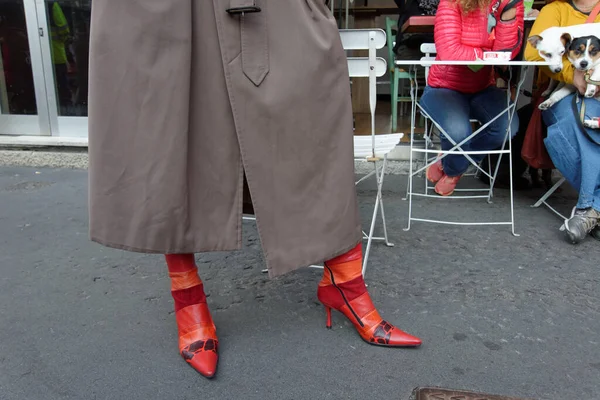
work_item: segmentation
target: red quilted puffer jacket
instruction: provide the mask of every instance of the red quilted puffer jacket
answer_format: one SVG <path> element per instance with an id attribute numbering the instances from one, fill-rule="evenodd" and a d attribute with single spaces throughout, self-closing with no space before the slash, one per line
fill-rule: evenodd
<path id="1" fill-rule="evenodd" d="M 517 17 L 509 21 L 500 21 L 500 16 L 492 34 L 488 34 L 488 17 L 499 4 L 500 0 L 492 0 L 487 12 L 476 10 L 464 16 L 455 0 L 441 0 L 436 14 L 434 32 L 437 55 L 436 60 L 454 60 L 469 61 L 483 58 L 483 51 L 510 51 L 512 59 L 518 54 L 523 43 L 524 11 L 522 1 L 517 6 Z M 433 87 L 453 89 L 465 93 L 476 93 L 495 83 L 493 69 L 490 65 L 474 72 L 466 66 L 453 66 L 433 65 L 430 69 L 428 84 Z"/>

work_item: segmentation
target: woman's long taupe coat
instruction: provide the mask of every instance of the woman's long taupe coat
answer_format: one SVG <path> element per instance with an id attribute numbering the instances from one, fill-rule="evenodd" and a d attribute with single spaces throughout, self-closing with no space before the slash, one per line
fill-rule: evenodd
<path id="1" fill-rule="evenodd" d="M 322 0 L 256 0 L 260 13 L 230 14 L 227 9 L 253 2 L 249 0 L 94 0 L 92 8 L 89 137 L 90 165 L 90 230 L 92 240 L 111 247 L 150 253 L 189 253 L 233 250 L 241 248 L 243 186 L 245 172 L 270 275 L 274 276 L 342 254 L 362 240 L 354 182 L 352 113 L 347 66 L 336 23 Z"/>

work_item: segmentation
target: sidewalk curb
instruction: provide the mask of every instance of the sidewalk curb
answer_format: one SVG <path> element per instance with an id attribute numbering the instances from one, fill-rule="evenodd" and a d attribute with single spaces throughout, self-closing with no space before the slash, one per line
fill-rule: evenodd
<path id="1" fill-rule="evenodd" d="M 87 169 L 88 165 L 88 153 L 86 147 L 60 147 L 16 145 L 7 146 L 0 144 L 0 166 L 19 166 L 57 168 Z M 407 175 L 409 171 L 409 161 L 404 161 L 388 160 L 386 171 L 388 175 Z M 355 173 L 361 175 L 371 172 L 374 169 L 371 163 L 360 161 L 355 161 Z"/>

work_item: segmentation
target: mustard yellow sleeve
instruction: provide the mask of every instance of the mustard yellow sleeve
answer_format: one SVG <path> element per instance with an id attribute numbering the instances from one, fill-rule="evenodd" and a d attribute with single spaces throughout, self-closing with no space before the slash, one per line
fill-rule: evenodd
<path id="1" fill-rule="evenodd" d="M 531 30 L 530 35 L 531 36 L 537 35 L 548 28 L 555 26 L 561 26 L 561 16 L 560 9 L 554 6 L 554 3 L 550 3 L 541 10 Z M 559 73 L 553 73 L 546 67 L 540 67 L 540 70 L 547 76 L 555 80 L 570 84 L 573 82 L 574 68 L 565 56 L 563 59 L 563 70 Z M 524 55 L 525 59 L 529 61 L 544 61 L 535 48 L 528 42 L 527 43 Z"/>

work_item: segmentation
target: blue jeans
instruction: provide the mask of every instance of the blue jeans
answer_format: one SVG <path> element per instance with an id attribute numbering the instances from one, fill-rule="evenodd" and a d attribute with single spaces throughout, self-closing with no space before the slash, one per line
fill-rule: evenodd
<path id="1" fill-rule="evenodd" d="M 544 142 L 555 166 L 579 193 L 577 208 L 584 209 L 592 207 L 600 212 L 600 146 L 591 142 L 581 131 L 577 124 L 571 103 L 574 95 L 570 95 L 559 102 L 542 114 L 545 123 L 548 127 L 548 134 Z M 585 99 L 587 118 L 600 116 L 600 101 L 596 99 Z M 600 143 L 600 131 L 592 129 L 586 131 Z"/>
<path id="2" fill-rule="evenodd" d="M 489 87 L 477 93 L 467 94 L 444 88 L 434 88 L 427 86 L 420 100 L 420 104 L 429 116 L 436 121 L 451 138 L 458 144 L 473 133 L 470 119 L 475 119 L 484 124 L 491 120 L 507 107 L 507 95 L 505 91 L 495 87 Z M 505 113 L 493 122 L 488 127 L 462 146 L 464 151 L 472 151 L 495 150 L 502 146 L 506 137 L 508 126 L 508 113 Z M 468 169 L 470 162 L 466 157 L 459 155 L 448 155 L 442 160 L 444 173 L 450 177 L 461 175 Z M 515 136 L 518 130 L 519 124 L 517 113 L 514 114 L 511 127 L 511 138 Z M 450 150 L 453 146 L 443 133 L 440 141 L 443 150 Z M 486 156 L 482 155 L 470 155 L 474 161 L 479 162 Z"/>

